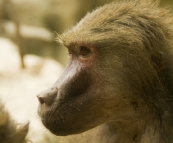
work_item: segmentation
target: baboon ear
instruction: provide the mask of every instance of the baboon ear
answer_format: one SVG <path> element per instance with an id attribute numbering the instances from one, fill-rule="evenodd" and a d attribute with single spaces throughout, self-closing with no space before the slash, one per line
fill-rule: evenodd
<path id="1" fill-rule="evenodd" d="M 17 130 L 18 138 L 19 141 L 21 141 L 25 140 L 25 138 L 28 132 L 29 128 L 29 122 L 26 123 L 22 124 L 21 124 Z"/>
<path id="2" fill-rule="evenodd" d="M 151 59 L 154 66 L 158 73 L 159 72 L 164 68 L 163 60 L 163 57 L 161 52 L 155 52 L 151 55 Z"/>

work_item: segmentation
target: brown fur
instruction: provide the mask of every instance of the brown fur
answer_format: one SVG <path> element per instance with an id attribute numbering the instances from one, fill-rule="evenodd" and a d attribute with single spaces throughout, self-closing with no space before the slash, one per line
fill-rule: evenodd
<path id="1" fill-rule="evenodd" d="M 17 125 L 14 120 L 13 121 L 9 113 L 5 110 L 4 105 L 1 100 L 0 102 L 0 143 L 26 143 L 26 139 L 25 138 L 28 132 L 28 124 L 29 123 L 18 126 Z"/>
<path id="2" fill-rule="evenodd" d="M 57 135 L 67 135 L 81 133 L 97 126 L 103 127 L 101 132 L 96 137 L 100 139 L 99 143 L 173 143 L 173 81 L 173 19 L 168 10 L 164 8 L 158 8 L 158 2 L 150 0 L 130 0 L 117 3 L 111 3 L 97 9 L 91 13 L 88 13 L 85 18 L 80 21 L 76 26 L 67 32 L 58 36 L 57 40 L 68 48 L 70 55 L 70 62 L 62 75 L 52 88 L 38 95 L 38 98 L 41 103 L 38 112 L 42 119 L 43 124 L 53 133 Z"/>

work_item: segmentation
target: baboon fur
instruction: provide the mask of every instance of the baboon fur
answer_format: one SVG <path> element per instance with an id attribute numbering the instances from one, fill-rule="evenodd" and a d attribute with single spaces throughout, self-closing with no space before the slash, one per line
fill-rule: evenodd
<path id="1" fill-rule="evenodd" d="M 62 75 L 52 88 L 38 95 L 40 103 L 38 112 L 44 125 L 53 133 L 57 135 L 65 135 L 78 134 L 96 127 L 103 127 L 102 133 L 97 134 L 95 138 L 100 138 L 99 143 L 173 143 L 173 20 L 172 16 L 167 8 L 158 8 L 159 2 L 150 0 L 125 0 L 127 1 L 114 2 L 103 6 L 86 15 L 75 27 L 63 34 L 57 36 L 57 41 L 68 48 L 70 57 L 70 62 Z"/>
<path id="2" fill-rule="evenodd" d="M 0 99 L 0 143 L 24 143 L 28 142 L 26 140 L 26 136 L 28 132 L 28 125 L 29 125 L 28 123 L 21 125 L 22 124 L 17 124 L 12 118 L 8 112 L 6 110 L 2 101 Z"/>

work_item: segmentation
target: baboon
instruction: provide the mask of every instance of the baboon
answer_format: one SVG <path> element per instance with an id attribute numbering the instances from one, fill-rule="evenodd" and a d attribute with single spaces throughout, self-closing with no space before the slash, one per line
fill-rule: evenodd
<path id="1" fill-rule="evenodd" d="M 172 16 L 167 8 L 158 8 L 158 1 L 148 0 L 125 0 L 127 1 L 115 2 L 103 6 L 86 15 L 75 27 L 63 34 L 57 36 L 57 41 L 66 46 L 69 52 L 70 61 L 64 72 L 56 82 L 53 87 L 37 95 L 39 102 L 38 113 L 44 126 L 54 134 L 58 136 L 63 136 L 81 133 L 96 127 L 100 127 L 101 133 L 97 133 L 96 138 L 99 137 L 98 143 L 173 143 L 173 48 L 173 20 Z"/>
<path id="2" fill-rule="evenodd" d="M 20 125 L 15 122 L 10 115 L 6 110 L 2 101 L 0 99 L 0 143 L 25 143 L 27 142 L 26 137 L 26 136 L 28 132 L 28 128 L 29 124 L 28 123 Z"/>

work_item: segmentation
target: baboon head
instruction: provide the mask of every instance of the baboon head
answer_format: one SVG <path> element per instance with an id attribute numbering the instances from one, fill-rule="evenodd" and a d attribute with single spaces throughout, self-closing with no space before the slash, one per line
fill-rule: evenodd
<path id="1" fill-rule="evenodd" d="M 163 52 L 168 53 L 166 48 L 170 46 L 169 37 L 171 28 L 167 25 L 171 21 L 164 10 L 158 8 L 156 3 L 140 1 L 126 1 L 128 2 L 111 3 L 97 9 L 91 13 L 88 13 L 85 18 L 80 21 L 74 28 L 63 34 L 57 36 L 57 41 L 66 46 L 69 52 L 69 63 L 64 72 L 56 82 L 53 87 L 41 93 L 37 96 L 40 103 L 39 105 L 38 112 L 44 125 L 53 133 L 57 135 L 67 135 L 80 133 L 105 123 L 112 121 L 132 120 L 138 118 L 143 118 L 144 112 L 149 112 L 146 108 L 152 109 L 153 112 L 159 106 L 158 94 L 163 92 L 162 80 L 160 76 L 164 70 L 164 58 Z"/>

